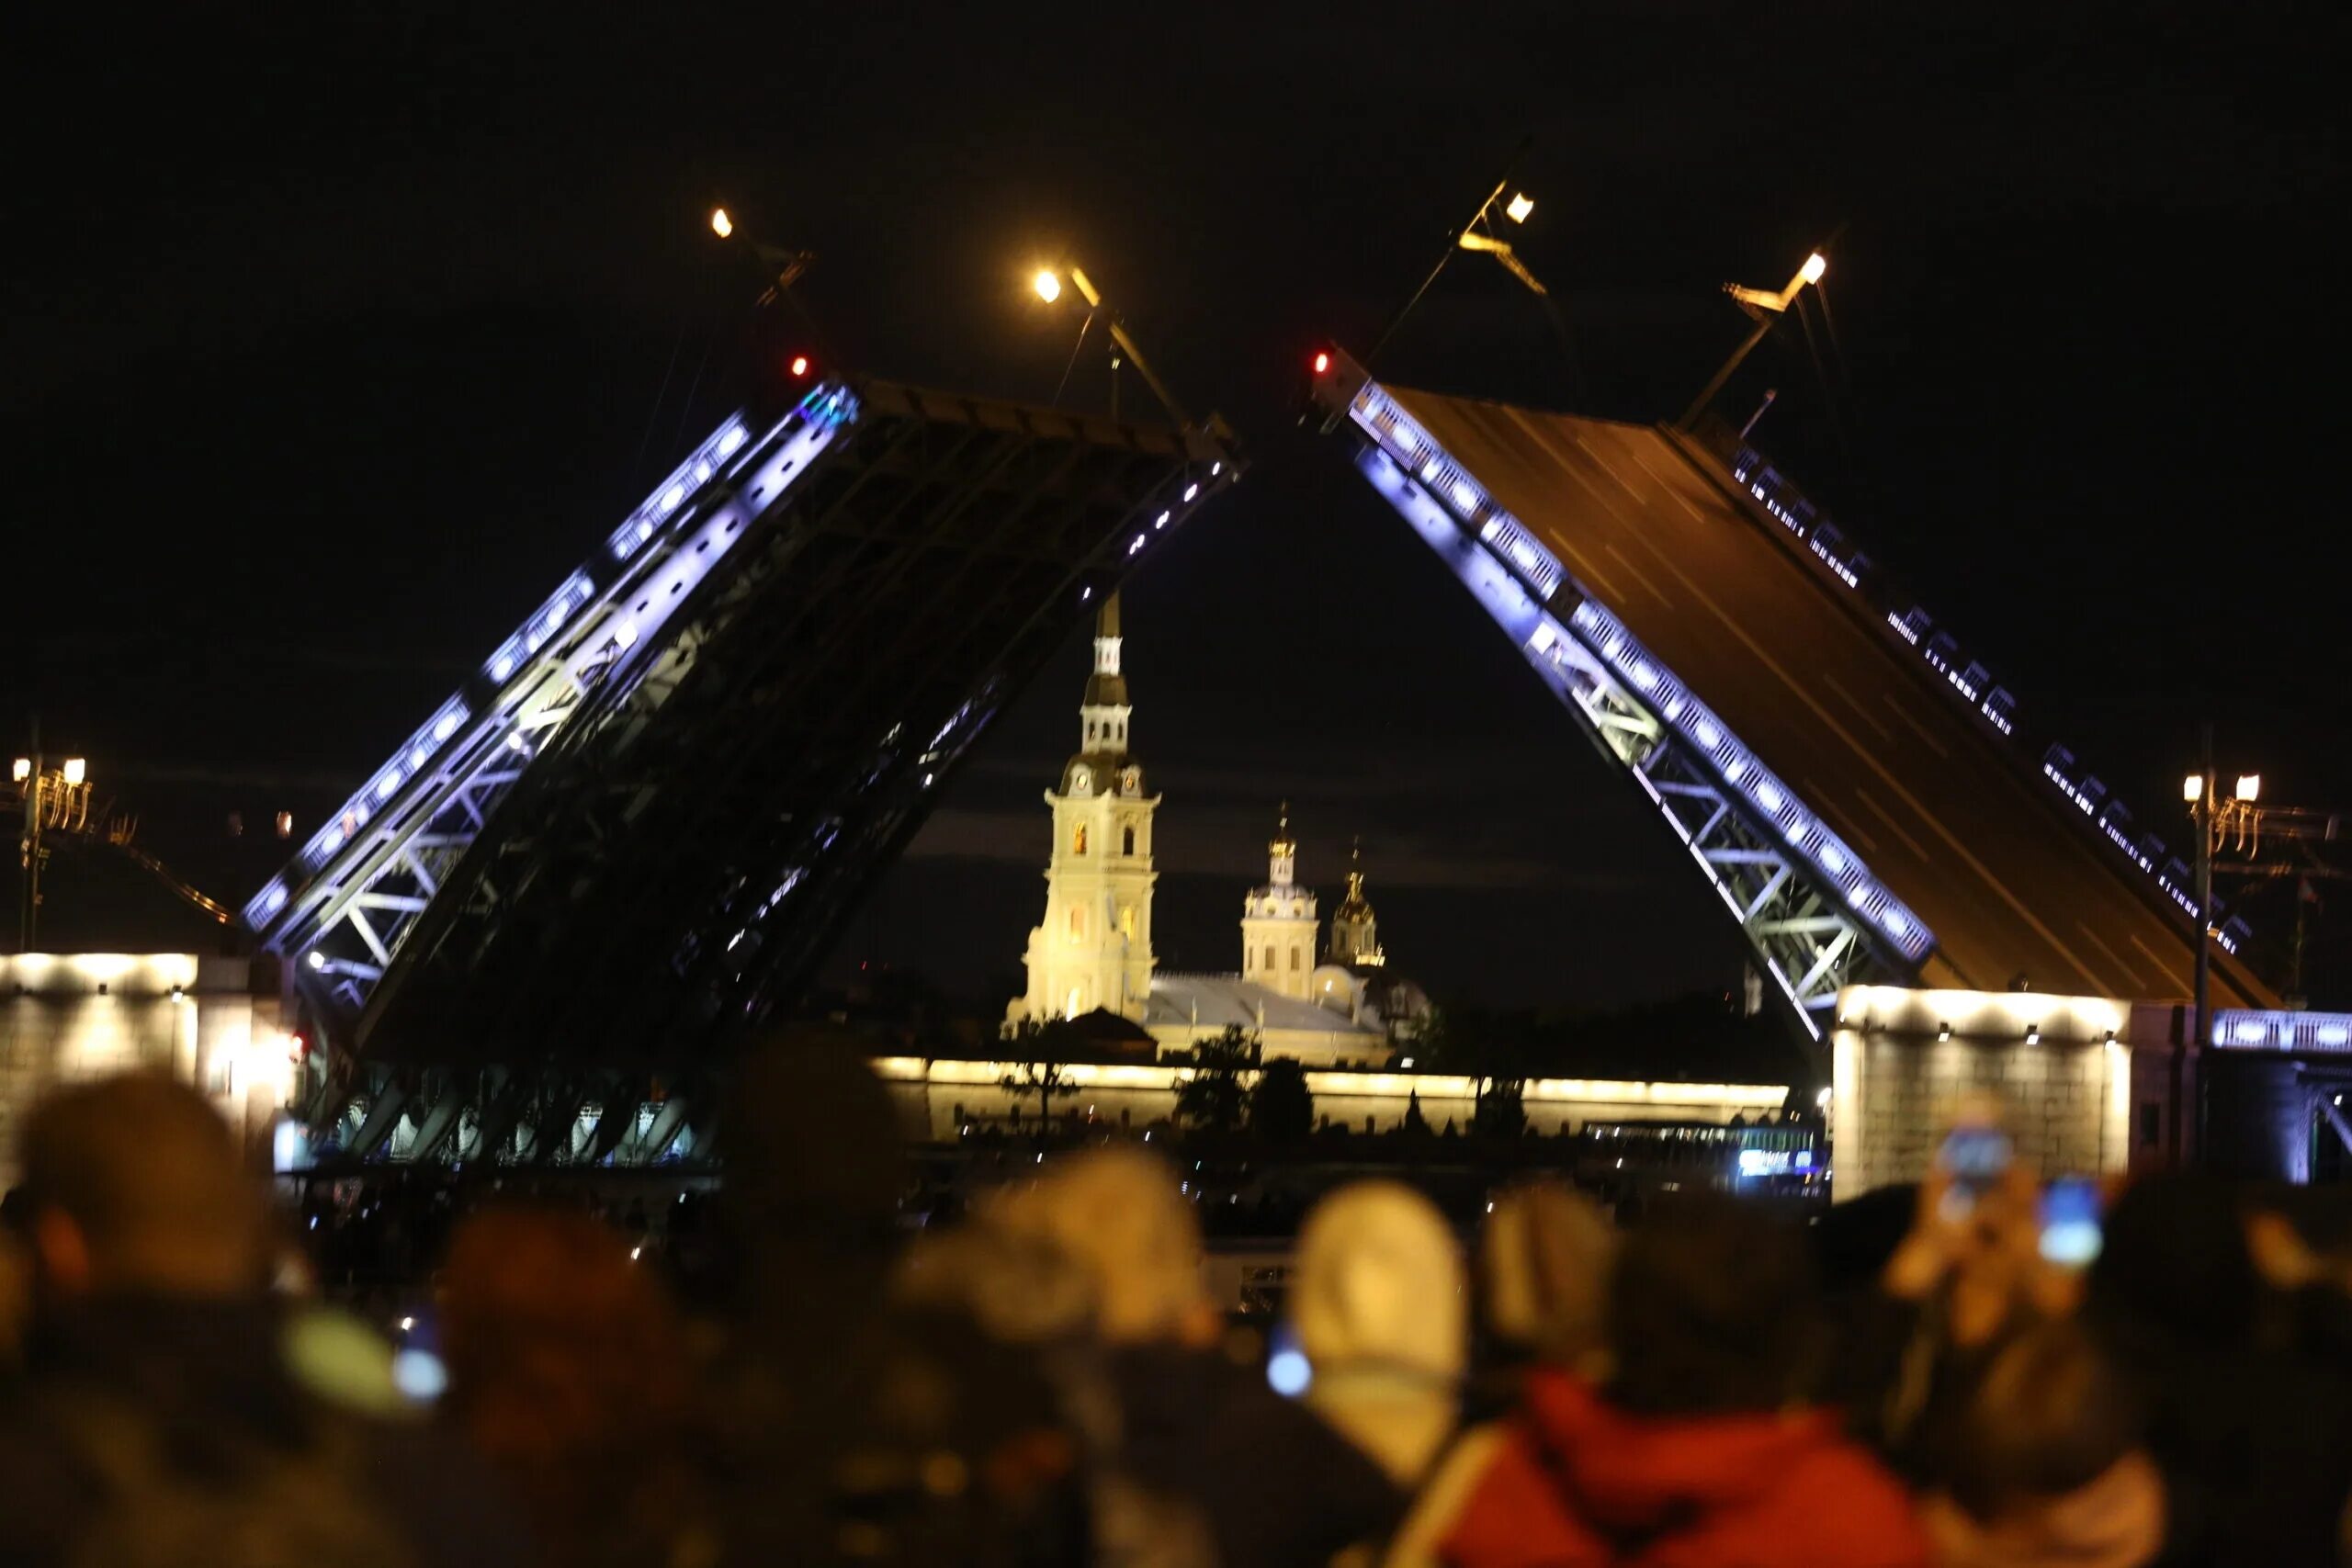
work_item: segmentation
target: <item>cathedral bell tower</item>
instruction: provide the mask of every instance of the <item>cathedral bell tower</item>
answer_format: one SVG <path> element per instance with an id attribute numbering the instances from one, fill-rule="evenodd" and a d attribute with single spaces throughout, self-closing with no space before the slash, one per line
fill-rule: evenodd
<path id="1" fill-rule="evenodd" d="M 1352 968 L 1378 967 L 1385 964 L 1385 954 L 1378 942 L 1374 913 L 1364 892 L 1360 838 L 1352 843 L 1346 897 L 1335 911 L 1330 930 L 1329 962 Z"/>
<path id="2" fill-rule="evenodd" d="M 1295 883 L 1296 847 L 1288 829 L 1286 801 L 1283 807 L 1277 834 L 1269 845 L 1269 882 L 1247 894 L 1242 919 L 1242 977 L 1302 1001 L 1309 998 L 1319 923 L 1314 894 Z"/>
<path id="3" fill-rule="evenodd" d="M 1101 607 L 1093 644 L 1093 670 L 1081 702 L 1081 750 L 1067 762 L 1057 788 L 1044 795 L 1053 816 L 1053 843 L 1046 872 L 1047 896 L 1044 922 L 1030 932 L 1025 957 L 1027 991 L 1008 1009 L 1008 1024 L 1073 1018 L 1100 1008 L 1138 1021 L 1144 1015 L 1154 964 L 1150 936 L 1152 817 L 1159 799 L 1146 793 L 1142 768 L 1127 752 L 1131 705 L 1122 670 L 1119 600 L 1114 592 Z"/>

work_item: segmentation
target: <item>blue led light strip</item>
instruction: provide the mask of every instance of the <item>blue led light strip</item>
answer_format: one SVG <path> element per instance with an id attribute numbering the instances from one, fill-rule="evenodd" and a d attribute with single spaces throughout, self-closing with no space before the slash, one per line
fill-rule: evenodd
<path id="1" fill-rule="evenodd" d="M 344 865 L 362 840 L 380 840 L 396 816 L 405 824 L 455 769 L 477 775 L 491 762 L 518 767 L 529 755 L 519 731 L 507 739 L 515 755 L 486 759 L 481 754 L 485 728 L 507 726 L 522 693 L 543 680 L 543 657 L 563 649 L 567 663 L 582 668 L 621 657 L 665 622 L 692 580 L 698 581 L 742 531 L 734 527 L 678 564 L 664 592 L 648 600 L 639 614 L 609 613 L 592 622 L 605 600 L 630 587 L 645 571 L 636 559 L 653 541 L 683 542 L 707 522 L 697 503 L 715 479 L 736 483 L 766 466 L 775 468 L 778 485 L 787 484 L 841 425 L 855 417 L 855 401 L 845 389 L 829 384 L 815 390 L 756 440 L 742 413 L 729 416 L 608 539 L 605 551 L 579 569 L 495 649 L 466 688 L 447 700 L 309 840 L 288 870 L 266 884 L 243 908 L 245 924 L 258 931 L 288 916 L 297 888 L 342 881 Z M 769 448 L 795 429 L 802 452 L 780 464 Z M 594 648 L 584 645 L 583 629 L 596 633 Z"/>
<path id="2" fill-rule="evenodd" d="M 1898 586 L 1858 551 L 1840 552 L 1847 543 L 1804 497 L 1753 448 L 1742 446 L 1730 458 L 1730 475 L 1772 516 L 1810 547 L 1849 588 L 1855 588 L 1883 610 L 1886 624 L 1936 670 L 1948 686 L 2004 736 L 2015 737 L 2017 701 L 1979 661 L 1962 662 L 1957 638 L 1916 604 L 1905 612 L 1890 606 L 1905 601 L 1893 595 Z M 2075 773 L 2073 753 L 2055 744 L 2044 755 L 2041 771 L 2074 807 L 2098 822 L 2104 836 L 2140 871 L 2154 877 L 2160 890 L 2195 921 L 2195 900 L 2184 888 L 2188 869 L 2166 856 L 2162 840 L 2152 834 L 2135 840 L 2123 830 L 2131 813 L 2109 799 L 2096 778 Z M 2216 931 L 2216 940 L 2233 955 L 2252 933 L 2245 920 L 2233 918 Z"/>
<path id="3" fill-rule="evenodd" d="M 2219 1010 L 2212 1014 L 2211 1045 L 2220 1049 L 2338 1052 L 2352 1051 L 2352 1014 L 2279 1010 Z"/>
<path id="4" fill-rule="evenodd" d="M 1865 863 L 1657 659 L 1565 571 L 1561 565 L 1382 389 L 1367 380 L 1349 405 L 1351 417 L 1404 472 L 1416 480 L 1522 581 L 1537 602 L 1547 605 L 1565 585 L 1577 600 L 1564 626 L 1635 700 L 1679 737 L 1796 859 L 1806 864 L 1895 951 L 1916 964 L 1935 946 L 1932 931 L 1869 871 Z M 1542 618 L 1558 632 L 1564 624 L 1547 611 Z"/>

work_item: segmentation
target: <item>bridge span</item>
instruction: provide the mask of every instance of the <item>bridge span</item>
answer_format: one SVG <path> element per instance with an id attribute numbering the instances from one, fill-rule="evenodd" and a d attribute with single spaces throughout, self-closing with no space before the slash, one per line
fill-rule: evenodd
<path id="1" fill-rule="evenodd" d="M 1338 355 L 1317 381 L 1316 400 L 1359 441 L 1358 466 L 1441 553 L 1607 749 L 1659 803 L 1796 1003 L 1818 1022 L 1839 978 L 2156 999 L 2188 996 L 2193 964 L 2187 867 L 2058 747 L 2022 723 L 2016 700 L 1751 451 L 1716 452 L 1684 434 L 1380 384 Z M 2245 928 L 2224 926 L 2214 974 L 2214 1006 L 2274 1007 L 2273 995 L 2233 954 Z M 1812 904 L 1794 915 L 1770 907 L 1793 884 L 1811 884 Z M 1722 837 L 1735 818 L 1747 819 L 1744 846 Z"/>

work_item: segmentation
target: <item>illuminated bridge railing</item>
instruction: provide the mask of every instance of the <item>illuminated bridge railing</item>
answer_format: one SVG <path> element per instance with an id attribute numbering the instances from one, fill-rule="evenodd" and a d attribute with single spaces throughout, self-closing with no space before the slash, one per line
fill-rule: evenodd
<path id="1" fill-rule="evenodd" d="M 1933 942 L 1924 924 L 1869 874 L 1860 858 L 1795 796 L 1684 684 L 1636 641 L 1617 618 L 1579 588 L 1567 622 L 1632 690 L 1709 762 L 1724 783 L 1742 795 L 1896 948 L 1914 962 L 1926 954 Z M 1466 527 L 1512 564 L 1537 597 L 1548 603 L 1569 579 L 1563 567 L 1383 389 L 1368 381 L 1353 401 L 1355 420 L 1395 460 L 1450 508 Z"/>
<path id="2" fill-rule="evenodd" d="M 830 383 L 815 389 L 774 424 L 754 428 L 741 412 L 724 420 L 608 537 L 603 550 L 568 576 L 486 659 L 476 673 L 392 753 L 242 909 L 244 920 L 276 952 L 300 951 L 321 980 L 347 987 L 351 1002 L 382 972 L 401 931 L 432 896 L 435 867 L 456 853 L 564 716 L 571 693 L 613 674 L 634 681 L 670 616 L 743 533 L 743 518 L 792 483 L 857 410 L 848 389 Z M 751 491 L 741 505 L 729 500 L 737 490 Z M 340 927 L 350 940 L 329 941 Z"/>
<path id="3" fill-rule="evenodd" d="M 1670 671 L 1645 650 L 1614 615 L 1589 599 L 1582 599 L 1570 613 L 1569 624 L 1642 701 L 1709 763 L 1716 774 L 1774 826 L 1782 840 L 1838 891 L 1849 908 L 1872 923 L 1894 948 L 1914 963 L 1925 957 L 1934 942 L 1925 924 L 1869 872 L 1861 858 L 1814 813 Z"/>
<path id="4" fill-rule="evenodd" d="M 2227 1050 L 2297 1052 L 2352 1052 L 2352 1014 L 2282 1010 L 2218 1010 L 2212 1016 L 2211 1046 Z"/>
<path id="5" fill-rule="evenodd" d="M 1941 678 L 1942 683 L 1983 721 L 2013 743 L 2032 744 L 2032 738 L 2018 736 L 2018 702 L 1980 660 L 1966 656 L 1958 638 L 1938 623 L 1892 576 L 1854 547 L 1824 514 L 1751 446 L 1736 445 L 1726 457 L 1731 476 L 1764 511 L 1791 532 Z M 2039 771 L 2074 808 L 2095 823 L 2104 839 L 2193 921 L 2197 914 L 2185 867 L 2154 834 L 2132 835 L 2130 811 L 2109 797 L 2103 784 L 2079 767 L 2071 750 L 2052 741 L 2042 753 Z M 2243 919 L 2232 918 L 2217 927 L 2217 939 L 2233 955 L 2252 932 Z"/>
<path id="6" fill-rule="evenodd" d="M 1762 859 L 1790 859 L 1804 867 L 1805 880 L 1869 927 L 1871 942 L 1916 967 L 1936 945 L 1933 931 L 1871 874 L 1864 862 L 1611 613 L 1569 577 L 1565 569 L 1380 387 L 1366 380 L 1348 402 L 1347 412 L 1373 444 L 1368 476 L 1416 525 L 1453 538 L 1476 540 L 1500 572 L 1457 570 L 1531 660 L 1574 685 L 1578 670 L 1617 690 L 1646 732 L 1671 731 L 1679 750 L 1717 781 L 1777 851 Z M 1705 829 L 1677 813 L 1695 794 L 1690 784 L 1653 783 L 1646 762 L 1614 745 L 1744 925 L 1753 923 L 1770 895 L 1735 897 L 1707 851 L 1695 840 Z M 1841 950 L 1824 939 L 1813 974 L 1785 973 L 1776 960 L 1766 961 L 1802 1010 L 1817 1004 L 1810 988 Z M 1601 723 L 1615 722 L 1584 700 L 1588 715 Z M 1758 862 L 1753 852 L 1736 851 L 1733 859 Z"/>

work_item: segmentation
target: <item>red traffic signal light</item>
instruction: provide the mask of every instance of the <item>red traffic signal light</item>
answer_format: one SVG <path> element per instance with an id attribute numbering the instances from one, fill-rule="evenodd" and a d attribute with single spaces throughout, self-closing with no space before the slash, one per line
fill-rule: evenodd
<path id="1" fill-rule="evenodd" d="M 788 370 L 793 378 L 804 378 L 808 375 L 811 368 L 811 362 L 806 355 L 796 355 L 789 360 Z"/>
<path id="2" fill-rule="evenodd" d="M 1313 355 L 1312 366 L 1314 374 L 1320 376 L 1329 373 L 1332 362 L 1330 354 L 1327 351 L 1318 351 Z"/>

